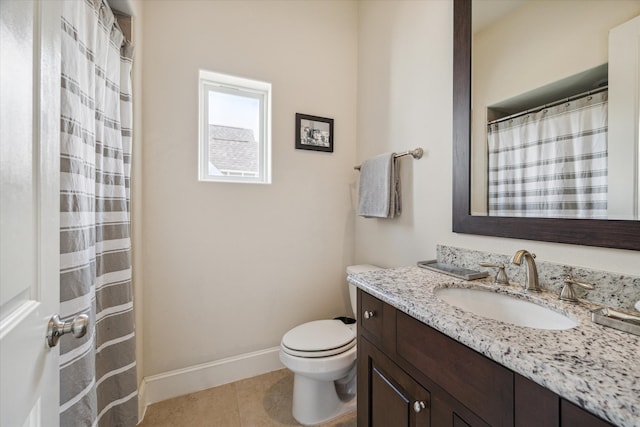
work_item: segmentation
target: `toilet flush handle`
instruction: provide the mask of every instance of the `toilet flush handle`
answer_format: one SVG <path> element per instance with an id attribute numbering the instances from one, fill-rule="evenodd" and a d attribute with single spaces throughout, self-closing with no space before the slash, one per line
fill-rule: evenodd
<path id="1" fill-rule="evenodd" d="M 375 311 L 364 310 L 364 317 L 365 319 L 369 319 L 375 316 Z"/>

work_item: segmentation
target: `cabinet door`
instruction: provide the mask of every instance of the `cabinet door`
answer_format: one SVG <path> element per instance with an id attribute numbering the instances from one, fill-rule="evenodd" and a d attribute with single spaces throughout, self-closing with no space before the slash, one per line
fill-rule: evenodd
<path id="1" fill-rule="evenodd" d="M 426 427 L 430 425 L 430 396 L 428 391 L 422 387 L 381 352 L 365 339 L 361 338 L 358 344 L 358 353 L 359 374 L 364 373 L 367 386 L 358 393 L 358 427 Z"/>
<path id="2" fill-rule="evenodd" d="M 405 360 L 480 418 L 494 427 L 512 427 L 514 419 L 514 381 L 513 372 L 501 365 L 461 344 L 453 339 L 406 314 L 398 311 L 396 315 L 397 343 L 398 360 Z"/>
<path id="3" fill-rule="evenodd" d="M 463 405 L 447 396 L 435 393 L 432 397 L 432 425 L 440 427 L 491 427 L 476 415 L 470 411 Z"/>
<path id="4" fill-rule="evenodd" d="M 560 399 L 558 395 L 530 380 L 518 374 L 515 374 L 515 396 L 514 400 L 515 408 L 515 427 L 537 427 L 541 426 L 550 427 L 558 427 L 560 422 L 559 418 L 560 410 Z"/>
<path id="5" fill-rule="evenodd" d="M 583 409 L 563 399 L 562 399 L 560 404 L 561 410 L 561 421 L 560 423 L 561 427 L 572 427 L 576 426 L 585 427 L 613 427 L 611 424 Z"/>

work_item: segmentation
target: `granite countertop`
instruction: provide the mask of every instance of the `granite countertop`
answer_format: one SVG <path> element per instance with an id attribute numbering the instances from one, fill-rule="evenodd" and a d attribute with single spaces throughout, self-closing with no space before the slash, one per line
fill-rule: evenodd
<path id="1" fill-rule="evenodd" d="M 349 275 L 348 281 L 374 296 L 523 376 L 551 390 L 560 396 L 619 426 L 628 427 L 640 427 L 640 337 L 596 324 L 591 321 L 590 312 L 598 306 L 585 302 L 574 304 L 562 302 L 552 292 L 524 293 L 521 285 L 494 285 L 490 279 L 467 281 L 413 266 L 379 270 Z M 482 289 L 513 295 L 552 309 L 578 321 L 579 326 L 568 330 L 544 330 L 518 326 L 478 316 L 449 305 L 435 295 L 435 290 L 442 287 L 462 287 Z"/>

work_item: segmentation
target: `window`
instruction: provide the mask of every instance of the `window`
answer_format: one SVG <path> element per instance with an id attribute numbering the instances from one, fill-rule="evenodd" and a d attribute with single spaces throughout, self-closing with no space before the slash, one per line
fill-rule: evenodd
<path id="1" fill-rule="evenodd" d="M 271 84 L 253 80 L 200 70 L 199 77 L 199 180 L 204 181 L 260 183 L 271 183 Z"/>

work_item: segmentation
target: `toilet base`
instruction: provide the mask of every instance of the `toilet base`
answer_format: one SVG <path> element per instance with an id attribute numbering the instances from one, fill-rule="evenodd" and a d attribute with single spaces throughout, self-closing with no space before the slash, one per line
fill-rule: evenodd
<path id="1" fill-rule="evenodd" d="M 340 399 L 336 391 L 334 381 L 322 381 L 308 378 L 298 374 L 294 374 L 293 406 L 292 410 L 294 418 L 302 425 L 311 426 L 323 423 L 331 420 L 352 411 L 356 409 L 356 399 L 354 396 L 350 401 L 345 402 Z"/>

